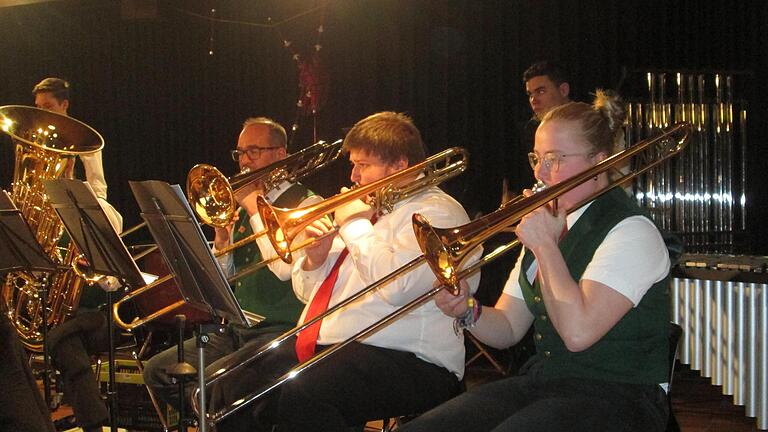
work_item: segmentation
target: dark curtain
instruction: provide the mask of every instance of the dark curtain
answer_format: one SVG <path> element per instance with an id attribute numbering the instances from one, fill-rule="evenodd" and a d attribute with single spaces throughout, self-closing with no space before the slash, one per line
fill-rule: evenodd
<path id="1" fill-rule="evenodd" d="M 385 109 L 408 112 L 420 128 L 431 154 L 454 145 L 469 148 L 472 168 L 445 187 L 473 213 L 493 210 L 499 201 L 502 177 L 529 172 L 523 149 L 516 148 L 516 124 L 531 116 L 520 76 L 527 66 L 538 59 L 557 59 L 571 70 L 576 99 L 587 100 L 596 87 L 613 88 L 632 96 L 641 96 L 637 76 L 644 70 L 729 71 L 737 74 L 738 97 L 749 101 L 747 224 L 753 234 L 742 253 L 766 254 L 766 236 L 760 226 L 766 209 L 765 180 L 758 168 L 764 159 L 762 133 L 766 125 L 766 88 L 761 85 L 766 63 L 768 8 L 764 2 L 735 2 L 720 0 L 641 1 L 555 0 L 528 1 L 294 0 L 67 0 L 0 9 L 3 56 L 0 72 L 0 104 L 31 104 L 30 88 L 45 76 L 60 76 L 72 81 L 73 91 L 70 114 L 99 130 L 106 139 L 104 158 L 110 200 L 124 215 L 127 226 L 140 221 L 127 181 L 157 179 L 183 184 L 188 170 L 197 162 L 211 163 L 230 175 L 236 168 L 225 152 L 234 147 L 241 122 L 250 115 L 267 115 L 288 126 L 299 120 L 291 150 L 308 146 L 314 137 L 331 140 L 341 137 L 344 129 L 368 114 Z M 316 116 L 297 116 L 298 74 L 293 51 L 308 59 L 318 42 L 328 93 Z M 341 163 L 306 182 L 328 196 L 347 183 L 348 164 Z M 13 159 L 11 145 L 2 145 L 2 186 L 10 183 Z"/>

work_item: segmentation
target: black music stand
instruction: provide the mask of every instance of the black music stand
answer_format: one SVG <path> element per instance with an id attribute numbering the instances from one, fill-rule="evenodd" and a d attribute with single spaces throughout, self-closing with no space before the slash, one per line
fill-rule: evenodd
<path id="1" fill-rule="evenodd" d="M 72 179 L 43 180 L 43 182 L 50 204 L 58 214 L 74 243 L 87 260 L 92 271 L 96 274 L 118 278 L 120 288 L 136 288 L 146 285 L 142 275 L 114 227 L 112 226 L 89 184 L 80 180 Z M 107 290 L 108 311 L 109 373 L 107 396 L 110 415 L 110 426 L 113 431 L 117 431 L 118 403 L 116 388 L 114 324 L 112 309 L 114 303 L 113 291 Z"/>
<path id="2" fill-rule="evenodd" d="M 61 269 L 45 253 L 26 222 L 4 189 L 0 195 L 0 274 L 4 275 L 10 272 L 19 270 L 32 271 L 40 271 L 44 274 L 56 272 Z M 49 409 L 51 405 L 50 396 L 50 361 L 47 340 L 47 282 L 44 275 L 41 288 L 38 292 L 40 296 L 42 327 L 44 373 L 43 377 L 45 402 Z"/>
<path id="3" fill-rule="evenodd" d="M 145 181 L 141 182 L 129 182 L 150 231 L 175 277 L 181 295 L 185 301 L 198 308 L 209 311 L 219 323 L 222 318 L 231 323 L 245 325 L 250 324 L 236 299 L 221 268 L 216 261 L 194 216 L 190 207 L 179 186 L 159 181 Z M 207 432 L 206 409 L 204 347 L 208 340 L 208 332 L 222 332 L 224 328 L 221 324 L 200 324 L 196 331 L 197 345 L 199 352 L 199 359 L 197 369 L 199 392 L 199 404 L 201 416 L 199 423 L 201 432 Z"/>
<path id="4" fill-rule="evenodd" d="M 20 212 L 11 200 L 6 191 L 0 192 L 0 273 L 5 273 L 17 270 L 34 270 L 50 272 L 58 271 L 59 267 L 46 255 Z"/>

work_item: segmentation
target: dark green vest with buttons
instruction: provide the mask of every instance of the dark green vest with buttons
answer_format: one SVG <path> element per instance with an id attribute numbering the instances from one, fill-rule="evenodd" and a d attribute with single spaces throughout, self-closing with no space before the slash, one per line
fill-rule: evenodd
<path id="1" fill-rule="evenodd" d="M 261 325 L 285 325 L 289 327 L 295 326 L 303 308 L 304 304 L 297 299 L 292 289 L 290 280 L 282 281 L 273 274 L 268 268 L 264 267 L 249 275 L 240 278 L 235 281 L 233 287 L 236 298 L 243 309 L 267 317 Z M 273 204 L 280 208 L 295 208 L 305 199 L 314 194 L 301 184 L 294 184 L 284 192 L 280 196 Z M 236 270 L 240 269 L 262 260 L 261 254 L 255 242 L 250 242 L 247 246 L 239 247 L 233 254 L 233 259 Z M 252 234 L 248 216 L 244 209 L 240 209 L 238 220 L 233 228 L 233 241 L 235 242 Z"/>
<path id="2" fill-rule="evenodd" d="M 569 352 L 548 317 L 538 280 L 531 286 L 525 275 L 534 258 L 534 254 L 527 249 L 523 259 L 519 280 L 526 303 L 534 316 L 534 339 L 537 350 L 537 360 L 543 363 L 543 376 L 548 377 L 574 377 L 639 384 L 659 384 L 667 381 L 669 310 L 668 277 L 653 285 L 645 294 L 638 305 L 630 310 L 611 330 L 592 346 L 581 352 Z M 614 188 L 594 201 L 561 241 L 559 247 L 573 279 L 579 281 L 597 249 L 611 229 L 622 220 L 633 215 L 643 215 L 642 211 L 622 188 Z"/>

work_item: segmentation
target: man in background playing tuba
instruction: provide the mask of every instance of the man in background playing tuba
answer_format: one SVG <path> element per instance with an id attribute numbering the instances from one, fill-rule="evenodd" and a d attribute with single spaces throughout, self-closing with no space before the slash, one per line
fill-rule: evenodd
<path id="1" fill-rule="evenodd" d="M 67 81 L 60 78 L 51 77 L 41 80 L 33 89 L 33 94 L 36 107 L 57 113 L 63 115 L 68 116 L 68 112 L 70 95 L 70 85 Z M 94 153 L 79 156 L 85 172 L 85 177 L 97 197 L 103 200 L 107 200 L 107 186 L 104 174 L 102 158 L 102 151 L 100 150 Z M 109 218 L 114 216 L 107 210 L 105 210 Z M 70 166 L 70 170 L 74 168 L 74 160 Z"/>
<path id="2" fill-rule="evenodd" d="M 74 417 L 67 417 L 57 422 L 57 429 L 66 430 L 78 425 L 86 431 L 100 431 L 102 425 L 106 423 L 109 414 L 102 397 L 91 367 L 91 355 L 109 350 L 108 315 L 111 311 L 105 310 L 106 298 L 103 291 L 94 287 L 85 286 L 81 295 L 77 314 L 63 323 L 52 328 L 48 333 L 48 343 L 53 364 L 61 373 L 66 401 L 72 406 Z M 107 185 L 104 177 L 101 151 L 88 155 L 81 155 L 86 177 L 108 219 L 117 232 L 122 231 L 122 217 L 116 209 L 107 202 Z M 68 116 L 70 84 L 61 78 L 45 78 L 33 88 L 33 94 L 36 106 L 62 115 Z M 118 288 L 113 278 L 105 278 L 99 284 L 100 288 L 107 290 L 114 290 Z M 70 165 L 70 174 L 74 164 L 73 159 Z"/>

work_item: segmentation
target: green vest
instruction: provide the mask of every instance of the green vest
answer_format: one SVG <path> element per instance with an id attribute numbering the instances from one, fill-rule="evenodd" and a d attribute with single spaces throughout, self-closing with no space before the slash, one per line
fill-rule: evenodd
<path id="1" fill-rule="evenodd" d="M 260 326 L 282 324 L 291 327 L 295 326 L 303 308 L 304 304 L 297 299 L 292 288 L 291 281 L 281 281 L 266 267 L 236 280 L 233 287 L 234 293 L 242 309 L 267 317 Z M 284 192 L 280 196 L 274 203 L 276 207 L 295 208 L 306 198 L 314 194 L 301 184 L 294 184 Z M 255 242 L 251 242 L 246 246 L 240 247 L 233 252 L 234 265 L 237 270 L 262 260 L 261 254 Z M 238 220 L 233 229 L 233 241 L 235 242 L 252 234 L 248 216 L 244 209 L 241 209 Z"/>
<path id="2" fill-rule="evenodd" d="M 526 250 L 521 266 L 519 282 L 527 305 L 534 316 L 534 340 L 537 348 L 536 359 L 543 363 L 543 374 L 547 377 L 576 377 L 639 384 L 656 384 L 666 382 L 668 374 L 668 352 L 669 312 L 668 277 L 653 285 L 645 294 L 638 305 L 630 310 L 612 329 L 592 346 L 581 352 L 569 352 L 548 317 L 538 280 L 531 286 L 525 275 L 535 256 L 530 251 Z M 558 245 L 573 279 L 579 281 L 597 249 L 611 229 L 622 220 L 633 215 L 643 215 L 642 211 L 630 197 L 620 188 L 615 188 L 594 201 Z"/>

